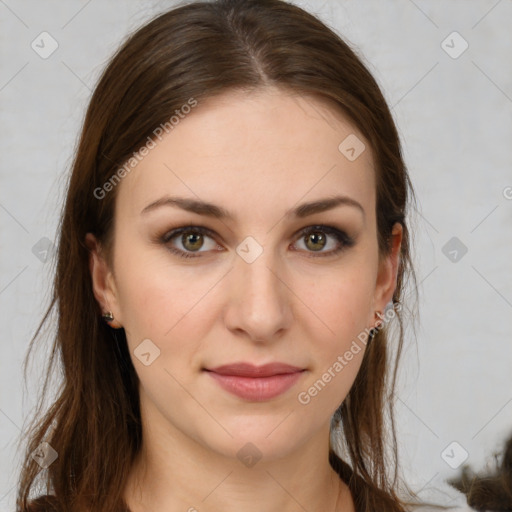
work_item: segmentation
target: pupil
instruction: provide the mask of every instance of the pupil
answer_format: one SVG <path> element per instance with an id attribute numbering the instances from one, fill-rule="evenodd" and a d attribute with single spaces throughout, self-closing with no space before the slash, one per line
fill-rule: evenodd
<path id="1" fill-rule="evenodd" d="M 197 249 L 201 247 L 202 243 L 201 243 L 197 246 L 195 246 L 195 245 L 202 235 L 198 234 L 187 234 L 189 235 L 184 235 L 183 239 L 183 243 L 186 248 L 188 243 L 189 246 L 191 242 L 192 246 L 187 248 L 191 249 Z"/>
<path id="2" fill-rule="evenodd" d="M 313 240 L 313 244 L 317 244 L 319 243 L 321 244 L 319 248 L 318 246 L 317 249 L 321 249 L 325 244 L 325 237 L 321 234 L 317 233 L 313 233 L 308 236 L 309 240 Z M 322 241 L 324 242 L 322 245 Z"/>
<path id="3" fill-rule="evenodd" d="M 202 245 L 202 243 L 197 244 L 200 240 L 201 234 L 189 234 L 183 236 L 183 243 L 185 247 L 189 246 L 191 245 L 190 249 L 199 249 Z M 313 233 L 308 235 L 308 239 L 318 247 L 313 247 L 314 251 L 320 249 L 325 245 L 325 238 L 323 234 L 317 233 Z"/>

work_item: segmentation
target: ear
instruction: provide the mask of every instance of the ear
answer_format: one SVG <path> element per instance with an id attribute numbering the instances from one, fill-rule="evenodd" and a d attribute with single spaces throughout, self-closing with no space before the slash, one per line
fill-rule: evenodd
<path id="1" fill-rule="evenodd" d="M 115 284 L 113 273 L 109 267 L 102 253 L 100 244 L 92 233 L 87 233 L 85 239 L 85 243 L 89 250 L 89 266 L 92 282 L 93 292 L 103 314 L 110 311 L 114 314 L 114 321 L 109 322 L 109 325 L 114 328 L 118 328 L 122 327 L 122 322 L 120 309 L 118 301 L 118 293 Z"/>
<path id="2" fill-rule="evenodd" d="M 373 304 L 375 310 L 383 313 L 387 304 L 392 300 L 396 288 L 397 280 L 398 268 L 400 260 L 400 252 L 402 240 L 403 229 L 401 223 L 395 223 L 391 235 L 391 249 L 389 255 L 380 261 Z M 370 312 L 373 316 L 374 311 Z"/>

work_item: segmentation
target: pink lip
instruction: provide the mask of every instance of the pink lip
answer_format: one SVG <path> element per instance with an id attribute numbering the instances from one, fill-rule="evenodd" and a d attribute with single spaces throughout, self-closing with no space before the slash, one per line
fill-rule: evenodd
<path id="1" fill-rule="evenodd" d="M 241 362 L 224 365 L 214 368 L 207 368 L 208 371 L 211 371 L 221 375 L 225 375 L 245 377 L 267 377 L 277 375 L 293 373 L 302 371 L 303 368 L 298 367 L 279 362 L 266 364 L 261 366 L 256 366 L 250 363 Z"/>
<path id="2" fill-rule="evenodd" d="M 272 363 L 258 367 L 248 363 L 238 363 L 205 370 L 219 383 L 222 388 L 231 393 L 244 399 L 254 401 L 264 401 L 275 397 L 283 393 L 293 386 L 301 376 L 304 369 L 282 363 Z"/>

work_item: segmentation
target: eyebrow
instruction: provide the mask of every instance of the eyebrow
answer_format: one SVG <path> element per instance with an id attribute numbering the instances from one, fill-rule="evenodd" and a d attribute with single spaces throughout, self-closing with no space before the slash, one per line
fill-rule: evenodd
<path id="1" fill-rule="evenodd" d="M 222 219 L 234 220 L 235 216 L 231 212 L 220 206 L 211 203 L 189 198 L 165 196 L 156 200 L 149 204 L 140 212 L 142 216 L 158 208 L 165 206 L 170 206 L 177 207 L 190 212 L 215 218 Z M 365 211 L 361 204 L 354 199 L 347 196 L 337 195 L 302 204 L 285 212 L 285 217 L 303 218 L 314 214 L 323 212 L 341 206 L 351 206 L 360 210 L 365 219 Z"/>

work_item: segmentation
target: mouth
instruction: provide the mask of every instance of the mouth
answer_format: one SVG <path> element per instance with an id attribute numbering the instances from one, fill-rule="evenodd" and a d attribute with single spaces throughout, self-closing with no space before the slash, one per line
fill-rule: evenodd
<path id="1" fill-rule="evenodd" d="M 210 369 L 206 368 L 202 369 L 209 375 L 220 385 L 222 389 L 245 400 L 260 402 L 272 399 L 284 393 L 292 387 L 302 376 L 306 369 L 282 363 L 272 363 L 261 366 L 256 366 L 249 363 L 235 363 Z"/>

